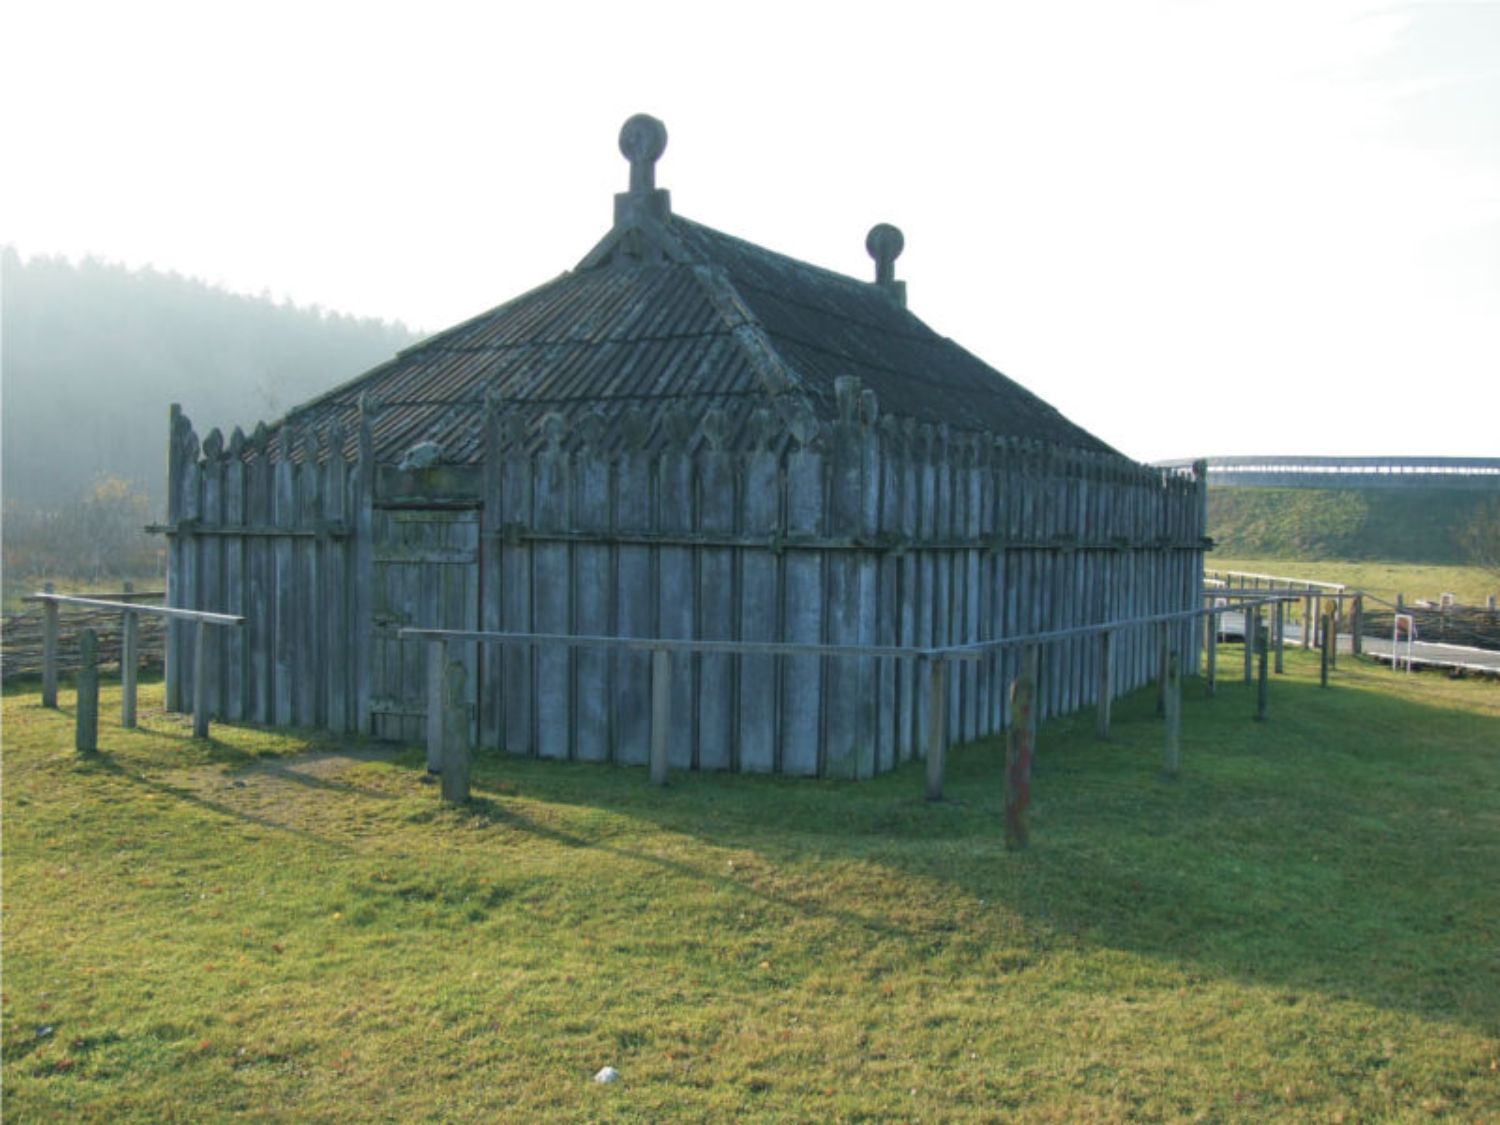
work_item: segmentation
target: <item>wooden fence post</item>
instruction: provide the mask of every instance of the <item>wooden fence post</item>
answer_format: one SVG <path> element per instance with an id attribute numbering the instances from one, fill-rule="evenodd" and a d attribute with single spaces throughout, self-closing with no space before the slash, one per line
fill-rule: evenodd
<path id="1" fill-rule="evenodd" d="M 87 627 L 80 633 L 80 653 L 81 665 L 77 680 L 76 721 L 76 748 L 79 753 L 87 754 L 97 750 L 99 684 L 98 667 L 98 644 L 96 630 Z"/>
<path id="2" fill-rule="evenodd" d="M 443 768 L 446 718 L 445 695 L 445 675 L 448 664 L 446 642 L 435 638 L 428 641 L 427 676 L 427 744 L 426 765 L 429 773 L 441 772 Z"/>
<path id="3" fill-rule="evenodd" d="M 1181 679 L 1179 656 L 1174 652 L 1169 655 L 1166 701 L 1165 775 L 1169 778 L 1178 777 L 1180 754 Z"/>
<path id="4" fill-rule="evenodd" d="M 1268 691 L 1268 646 L 1260 644 L 1258 654 L 1257 700 L 1255 721 L 1265 721 L 1267 713 Z M 1258 635 L 1260 629 L 1260 623 L 1261 611 L 1257 608 L 1255 616 L 1255 628 Z"/>
<path id="5" fill-rule="evenodd" d="M 1323 688 L 1328 686 L 1330 662 L 1330 647 L 1333 639 L 1332 620 L 1326 617 L 1322 621 L 1323 627 L 1321 639 L 1320 684 Z"/>
<path id="6" fill-rule="evenodd" d="M 196 623 L 194 652 L 193 705 L 193 739 L 207 739 L 209 735 L 209 710 L 207 621 L 200 620 Z"/>
<path id="7" fill-rule="evenodd" d="M 1313 646 L 1313 635 L 1315 631 L 1314 618 L 1312 610 L 1313 603 L 1311 595 L 1306 595 L 1303 600 L 1302 648 L 1309 651 Z"/>
<path id="8" fill-rule="evenodd" d="M 441 798 L 446 803 L 461 804 L 469 802 L 471 763 L 469 709 L 466 697 L 466 669 L 461 660 L 446 664 L 446 691 L 440 708 L 442 735 L 441 772 Z"/>
<path id="9" fill-rule="evenodd" d="M 926 799 L 930 801 L 941 800 L 943 795 L 945 743 L 946 697 L 946 664 L 941 656 L 929 659 L 930 679 L 926 757 Z"/>
<path id="10" fill-rule="evenodd" d="M 1102 740 L 1109 740 L 1112 712 L 1113 670 L 1113 648 L 1111 631 L 1105 630 L 1100 633 L 1099 644 L 1098 673 L 1096 711 L 1096 736 Z"/>
<path id="11" fill-rule="evenodd" d="M 1217 640 L 1219 631 L 1220 615 L 1216 612 L 1211 612 L 1205 616 L 1208 634 L 1207 643 L 1207 661 L 1206 692 L 1209 697 L 1213 697 L 1216 692 L 1217 670 Z"/>
<path id="12" fill-rule="evenodd" d="M 1275 671 L 1278 675 L 1284 674 L 1285 622 L 1285 603 L 1279 599 L 1274 605 L 1274 623 Z"/>
<path id="13" fill-rule="evenodd" d="M 1352 651 L 1355 656 L 1361 655 L 1363 650 L 1362 643 L 1363 617 L 1363 593 L 1356 593 L 1352 605 L 1352 620 L 1351 624 L 1352 636 Z"/>
<path id="14" fill-rule="evenodd" d="M 57 680 L 58 604 L 49 600 L 44 602 L 42 707 L 57 709 Z M 54 592 L 54 583 L 49 581 L 44 584 L 44 592 L 50 594 Z"/>
<path id="15" fill-rule="evenodd" d="M 1328 619 L 1328 627 L 1332 634 L 1329 659 L 1330 669 L 1337 669 L 1337 641 L 1340 624 L 1342 620 L 1342 609 L 1343 603 L 1341 595 L 1333 604 Z"/>
<path id="16" fill-rule="evenodd" d="M 137 725 L 138 627 L 138 615 L 131 609 L 122 612 L 121 665 L 122 698 L 121 707 L 121 726 L 126 729 L 134 729 Z M 123 588 L 127 594 L 134 592 L 134 583 L 126 581 Z"/>
<path id="17" fill-rule="evenodd" d="M 1029 841 L 1025 813 L 1030 801 L 1031 769 L 1035 750 L 1038 655 L 1035 646 L 1028 646 L 1023 653 L 1018 677 L 1011 686 L 1011 725 L 1007 739 L 1005 835 L 1007 848 L 1023 849 Z"/>
<path id="18" fill-rule="evenodd" d="M 1244 681 L 1247 685 L 1253 681 L 1255 647 L 1258 643 L 1256 613 L 1249 602 L 1242 602 L 1241 608 L 1244 638 Z"/>
<path id="19" fill-rule="evenodd" d="M 650 752 L 650 782 L 656 786 L 665 786 L 667 782 L 671 717 L 671 652 L 665 649 L 657 649 L 652 652 L 652 718 Z"/>

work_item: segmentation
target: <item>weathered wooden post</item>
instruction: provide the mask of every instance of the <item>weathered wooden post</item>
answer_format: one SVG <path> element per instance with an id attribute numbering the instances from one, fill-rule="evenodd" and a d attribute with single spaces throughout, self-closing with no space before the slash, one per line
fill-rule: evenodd
<path id="1" fill-rule="evenodd" d="M 209 735 L 209 705 L 207 621 L 201 620 L 196 622 L 194 656 L 193 703 L 193 739 L 207 739 Z"/>
<path id="2" fill-rule="evenodd" d="M 461 804 L 469 802 L 471 765 L 470 726 L 466 691 L 467 670 L 461 661 L 454 661 L 446 665 L 445 674 L 446 688 L 440 711 L 442 717 L 441 796 L 445 803 Z"/>
<path id="3" fill-rule="evenodd" d="M 76 748 L 79 753 L 91 753 L 97 750 L 99 682 L 98 671 L 98 643 L 96 630 L 87 627 L 80 634 L 80 655 L 81 665 L 77 680 L 76 723 Z"/>
<path id="4" fill-rule="evenodd" d="M 1166 696 L 1165 751 L 1164 773 L 1169 779 L 1178 776 L 1180 758 L 1181 681 L 1179 655 L 1173 651 L 1168 659 L 1168 679 Z"/>
<path id="5" fill-rule="evenodd" d="M 1037 684 L 1038 654 L 1035 646 L 1028 646 L 1023 653 L 1018 677 L 1011 686 L 1011 724 L 1007 740 L 1006 799 L 1006 846 L 1011 849 L 1025 848 L 1029 839 L 1025 813 L 1030 801 L 1032 763 L 1034 758 L 1037 723 Z"/>
<path id="6" fill-rule="evenodd" d="M 1331 620 L 1325 616 L 1322 621 L 1322 630 L 1320 654 L 1320 685 L 1324 687 L 1328 686 L 1330 662 L 1330 649 L 1333 639 L 1332 635 Z"/>
<path id="7" fill-rule="evenodd" d="M 42 706 L 57 709 L 57 654 L 58 632 L 58 604 L 50 599 L 44 600 Z M 54 583 L 49 581 L 44 583 L 44 592 L 51 595 L 54 591 Z"/>
<path id="8" fill-rule="evenodd" d="M 666 649 L 655 649 L 652 653 L 652 718 L 650 752 L 650 780 L 652 785 L 663 786 L 667 784 L 671 719 L 671 652 Z"/>
<path id="9" fill-rule="evenodd" d="M 1103 741 L 1110 737 L 1113 683 L 1113 648 L 1111 630 L 1105 630 L 1100 633 L 1099 642 L 1098 674 L 1096 708 L 1096 736 Z"/>
<path id="10" fill-rule="evenodd" d="M 1343 603 L 1342 594 L 1333 602 L 1327 621 L 1329 630 L 1332 634 L 1331 642 L 1329 648 L 1329 662 L 1331 670 L 1337 668 L 1337 652 L 1339 627 L 1342 620 L 1342 609 Z"/>
<path id="11" fill-rule="evenodd" d="M 946 740 L 946 663 L 942 657 L 936 656 L 929 659 L 929 698 L 926 758 L 926 799 L 930 801 L 942 800 L 943 793 Z"/>
<path id="12" fill-rule="evenodd" d="M 1257 635 L 1257 615 L 1249 601 L 1243 601 L 1241 605 L 1244 639 L 1244 681 L 1247 685 L 1253 681 L 1254 660 L 1255 650 L 1259 639 Z"/>
<path id="13" fill-rule="evenodd" d="M 1353 598 L 1351 627 L 1352 633 L 1352 651 L 1355 656 L 1362 655 L 1363 607 L 1363 593 L 1356 593 Z"/>
<path id="14" fill-rule="evenodd" d="M 1278 599 L 1274 605 L 1274 618 L 1275 672 L 1279 675 L 1284 673 L 1284 653 L 1285 603 Z"/>
<path id="15" fill-rule="evenodd" d="M 1268 691 L 1268 645 L 1260 644 L 1258 654 L 1257 698 L 1255 721 L 1265 721 L 1267 713 Z M 1258 635 L 1261 628 L 1261 612 L 1258 607 L 1255 616 L 1255 629 Z"/>
<path id="16" fill-rule="evenodd" d="M 1309 650 L 1313 647 L 1314 621 L 1312 610 L 1313 604 L 1311 594 L 1304 596 L 1303 602 L 1302 623 L 1302 649 Z"/>
<path id="17" fill-rule="evenodd" d="M 134 729 L 137 725 L 138 616 L 132 608 L 122 612 L 121 666 L 122 695 L 121 712 L 121 726 L 126 729 Z M 128 581 L 124 583 L 124 591 L 128 595 L 134 592 L 134 584 Z"/>
<path id="18" fill-rule="evenodd" d="M 434 638 L 429 640 L 427 648 L 427 769 L 429 773 L 440 772 L 443 768 L 445 740 L 445 677 L 448 664 L 446 641 Z"/>
<path id="19" fill-rule="evenodd" d="M 1207 643 L 1207 661 L 1206 692 L 1209 697 L 1213 697 L 1216 692 L 1217 668 L 1217 642 L 1220 618 L 1218 612 L 1211 612 L 1205 616 L 1208 634 Z M 1211 605 L 1211 610 L 1217 608 Z"/>

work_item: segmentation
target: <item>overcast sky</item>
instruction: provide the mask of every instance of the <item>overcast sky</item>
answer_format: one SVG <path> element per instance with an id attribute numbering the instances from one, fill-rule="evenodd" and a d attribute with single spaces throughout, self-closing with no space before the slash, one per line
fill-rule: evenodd
<path id="1" fill-rule="evenodd" d="M 620 122 L 637 110 L 661 117 L 671 136 L 657 175 L 679 213 L 816 264 L 868 278 L 864 233 L 878 220 L 902 227 L 908 249 L 897 265 L 917 315 L 1138 459 L 1251 452 L 1500 455 L 1500 3 L 1267 2 L 801 3 L 257 3 L 13 0 L 2 7 L 0 239 L 30 253 L 90 254 L 436 331 L 570 269 L 605 231 L 628 170 L 616 147 Z"/>

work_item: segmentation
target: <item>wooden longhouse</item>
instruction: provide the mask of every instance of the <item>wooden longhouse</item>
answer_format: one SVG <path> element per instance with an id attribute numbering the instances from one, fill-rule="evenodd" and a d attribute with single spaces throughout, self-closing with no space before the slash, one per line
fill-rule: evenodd
<path id="1" fill-rule="evenodd" d="M 859 281 L 750 244 L 676 215 L 653 173 L 667 136 L 659 121 L 636 116 L 621 130 L 631 189 L 615 198 L 615 225 L 572 272 L 421 343 L 249 435 L 198 437 L 174 406 L 169 457 L 170 604 L 245 615 L 244 629 L 213 639 L 208 675 L 220 717 L 420 741 L 425 726 L 426 646 L 396 637 L 402 625 L 522 632 L 918 646 L 973 641 L 1197 606 L 1205 544 L 1202 474 L 1164 473 L 1127 459 L 912 315 L 893 271 L 901 233 L 882 224 L 868 235 L 877 280 Z M 864 778 L 920 753 L 928 703 L 914 659 L 675 653 L 673 767 Z M 548 758 L 641 763 L 648 757 L 650 655 L 641 651 L 464 645 L 478 744 Z M 948 731 L 968 740 L 1002 729 L 1014 654 L 959 665 L 947 683 Z M 1094 700 L 1096 642 L 1049 644 L 1042 665 L 1042 715 L 1069 712 Z M 1157 666 L 1157 629 L 1123 635 L 1113 661 L 1118 691 L 1149 682 Z M 169 646 L 168 706 L 180 710 L 192 694 L 187 631 Z M 1198 637 L 1185 625 L 1177 641 L 1193 667 Z"/>

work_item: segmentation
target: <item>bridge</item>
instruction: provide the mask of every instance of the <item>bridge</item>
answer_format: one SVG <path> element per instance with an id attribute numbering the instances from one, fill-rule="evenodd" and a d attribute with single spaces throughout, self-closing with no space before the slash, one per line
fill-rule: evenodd
<path id="1" fill-rule="evenodd" d="M 1366 456 L 1360 457 L 1250 455 L 1206 458 L 1209 486 L 1261 488 L 1368 489 L 1458 489 L 1500 492 L 1500 458 L 1420 456 Z M 1155 461 L 1157 467 L 1172 469 L 1191 469 L 1194 459 Z"/>

